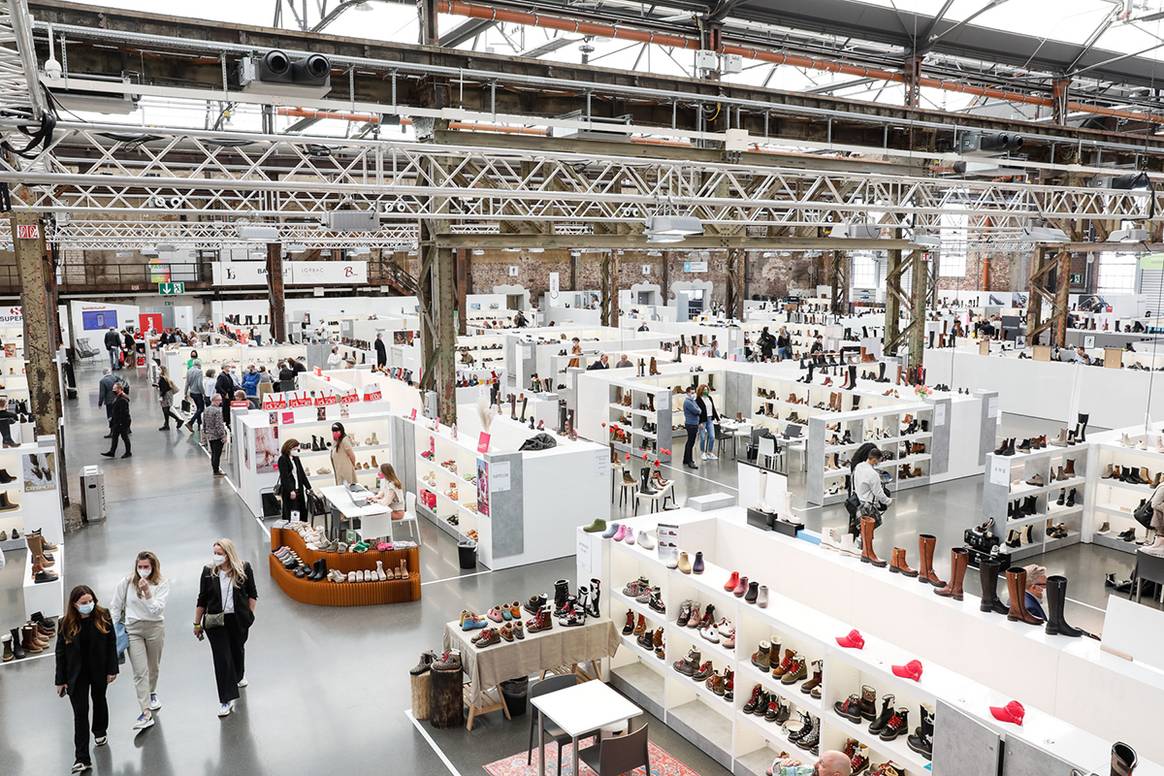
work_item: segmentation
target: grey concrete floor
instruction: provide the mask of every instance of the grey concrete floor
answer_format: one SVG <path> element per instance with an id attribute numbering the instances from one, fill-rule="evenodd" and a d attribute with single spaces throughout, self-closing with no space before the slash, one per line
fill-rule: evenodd
<path id="1" fill-rule="evenodd" d="M 484 610 L 498 601 L 523 599 L 575 573 L 572 557 L 491 574 L 459 571 L 454 546 L 447 536 L 421 520 L 424 595 L 416 604 L 354 609 L 315 608 L 289 601 L 268 579 L 266 535 L 225 481 L 212 479 L 205 454 L 186 432 L 156 432 L 160 417 L 151 389 L 133 372 L 135 426 L 133 459 L 108 461 L 96 455 L 106 446 L 104 413 L 96 407 L 96 368 L 79 369 L 80 399 L 65 406 L 72 489 L 80 466 L 100 462 L 105 472 L 110 519 L 69 536 L 65 585 L 89 584 L 106 598 L 142 548 L 155 550 L 173 587 L 167 617 L 167 642 L 159 688 L 164 707 L 154 728 L 135 736 L 130 727 L 137 713 L 130 676 L 124 673 L 110 689 L 110 746 L 94 751 L 96 773 L 150 776 L 330 771 L 441 774 L 449 772 L 404 714 L 409 702 L 407 671 L 422 650 L 438 646 L 443 623 L 466 607 Z M 209 650 L 190 633 L 197 576 L 218 536 L 232 537 L 257 571 L 260 601 L 248 649 L 248 687 L 235 715 L 219 720 Z M 70 709 L 53 691 L 52 658 L 0 665 L 0 775 L 66 773 L 72 761 Z M 923 528 L 938 535 L 941 549 L 960 543 L 962 528 L 979 520 L 980 483 L 974 478 L 901 494 L 877 538 L 877 551 L 887 554 L 897 537 L 903 540 Z M 525 749 L 529 717 L 507 722 L 493 713 L 482 718 L 474 731 L 426 729 L 460 773 L 476 773 L 485 764 Z M 1072 619 L 1093 626 L 1095 614 L 1082 604 L 1102 606 L 1107 597 L 1101 580 L 1108 570 L 1127 576 L 1132 556 L 1092 546 L 1080 546 L 1049 554 L 1042 562 L 1071 579 Z M 735 461 L 706 462 L 697 473 L 672 468 L 680 504 L 687 496 L 717 491 L 735 492 Z M 23 615 L 19 581 L 25 558 L 15 551 L 0 574 L 0 621 L 10 627 Z M 658 722 L 651 731 L 657 743 L 703 775 L 728 773 Z M 845 525 L 843 506 L 803 510 L 809 528 Z M 1029 419 L 1005 419 L 1003 433 L 1016 429 L 1033 427 Z M 803 475 L 792 474 L 794 489 Z"/>

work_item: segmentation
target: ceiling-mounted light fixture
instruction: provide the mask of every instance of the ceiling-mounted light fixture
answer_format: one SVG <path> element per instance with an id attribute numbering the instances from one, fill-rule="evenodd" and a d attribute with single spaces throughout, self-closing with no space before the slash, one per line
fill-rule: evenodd
<path id="1" fill-rule="evenodd" d="M 921 246 L 935 249 L 941 247 L 941 240 L 940 236 L 923 229 L 915 229 L 912 241 Z"/>
<path id="2" fill-rule="evenodd" d="M 1020 236 L 1021 240 L 1025 242 L 1041 243 L 1062 244 L 1070 241 L 1068 235 L 1061 229 L 1053 227 L 1037 226 L 1026 226 L 1021 229 Z"/>
<path id="3" fill-rule="evenodd" d="M 648 216 L 645 222 L 647 241 L 651 243 L 674 243 L 683 241 L 688 236 L 702 235 L 704 231 L 702 222 L 697 218 L 690 216 L 668 215 Z"/>
<path id="4" fill-rule="evenodd" d="M 833 226 L 830 232 L 830 236 L 835 238 L 850 239 L 864 239 L 869 240 L 881 238 L 881 225 L 865 223 L 851 223 L 843 222 Z"/>
<path id="5" fill-rule="evenodd" d="M 1129 244 L 1135 244 L 1147 242 L 1149 238 L 1149 233 L 1147 229 L 1136 226 L 1134 222 L 1129 223 L 1125 223 L 1121 229 L 1114 230 L 1109 234 L 1108 241 Z"/>

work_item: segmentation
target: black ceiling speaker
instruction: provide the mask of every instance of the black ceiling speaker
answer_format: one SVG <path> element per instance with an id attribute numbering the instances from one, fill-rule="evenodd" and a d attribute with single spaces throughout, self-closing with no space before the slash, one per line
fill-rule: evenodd
<path id="1" fill-rule="evenodd" d="M 330 62 L 327 57 L 317 54 L 313 54 L 294 61 L 291 67 L 294 83 L 299 85 L 322 86 L 328 84 L 330 77 Z"/>
<path id="2" fill-rule="evenodd" d="M 1017 151 L 1022 147 L 1023 141 L 1021 136 L 1005 133 L 999 133 L 997 134 L 985 134 L 981 136 L 980 147 L 981 151 L 1013 152 Z"/>
<path id="3" fill-rule="evenodd" d="M 291 61 L 287 54 L 280 50 L 272 50 L 265 53 L 259 61 L 258 76 L 259 80 L 271 82 L 282 82 L 287 83 L 292 82 L 293 78 Z"/>

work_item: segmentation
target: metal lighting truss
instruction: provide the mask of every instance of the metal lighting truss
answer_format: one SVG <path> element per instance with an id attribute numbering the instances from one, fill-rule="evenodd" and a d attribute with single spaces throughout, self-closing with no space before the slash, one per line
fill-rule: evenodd
<path id="1" fill-rule="evenodd" d="M 128 220 L 77 220 L 63 218 L 50 222 L 46 230 L 49 241 L 66 248 L 102 250 L 171 244 L 191 248 L 216 250 L 229 241 L 242 242 L 237 236 L 238 223 Z M 416 225 L 402 224 L 388 225 L 373 233 L 338 233 L 304 223 L 277 223 L 279 236 L 277 241 L 285 245 L 300 244 L 307 248 L 378 248 L 388 250 L 415 250 L 418 238 Z"/>
<path id="2" fill-rule="evenodd" d="M 14 113 L 25 114 L 32 118 L 39 118 L 44 106 L 44 97 L 40 89 L 29 14 L 26 0 L 0 0 L 0 107 L 10 115 Z"/>
<path id="3" fill-rule="evenodd" d="M 1151 197 L 1157 197 L 1154 219 L 1164 219 L 1164 193 L 796 168 L 651 157 L 649 146 L 623 156 L 394 141 L 341 139 L 166 128 L 60 122 L 52 140 L 32 159 L 11 156 L 0 161 L 0 180 L 16 187 L 15 210 L 67 214 L 80 218 L 118 214 L 133 219 L 156 216 L 265 220 L 316 225 L 334 209 L 375 209 L 385 222 L 440 221 L 449 232 L 456 223 L 486 224 L 504 221 L 563 223 L 570 232 L 585 224 L 642 224 L 648 217 L 664 212 L 698 217 L 710 231 L 736 231 L 739 226 L 827 226 L 841 220 L 869 220 L 891 228 L 934 222 L 942 214 L 967 214 L 972 235 L 998 229 L 1014 231 L 1036 218 L 1147 219 Z"/>

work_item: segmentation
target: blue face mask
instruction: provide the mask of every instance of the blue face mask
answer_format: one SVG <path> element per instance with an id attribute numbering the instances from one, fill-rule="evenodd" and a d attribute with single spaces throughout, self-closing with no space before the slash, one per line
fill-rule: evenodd
<path id="1" fill-rule="evenodd" d="M 94 601 L 88 603 L 80 604 L 76 604 L 77 611 L 83 615 L 89 615 L 94 611 L 95 605 Z"/>

